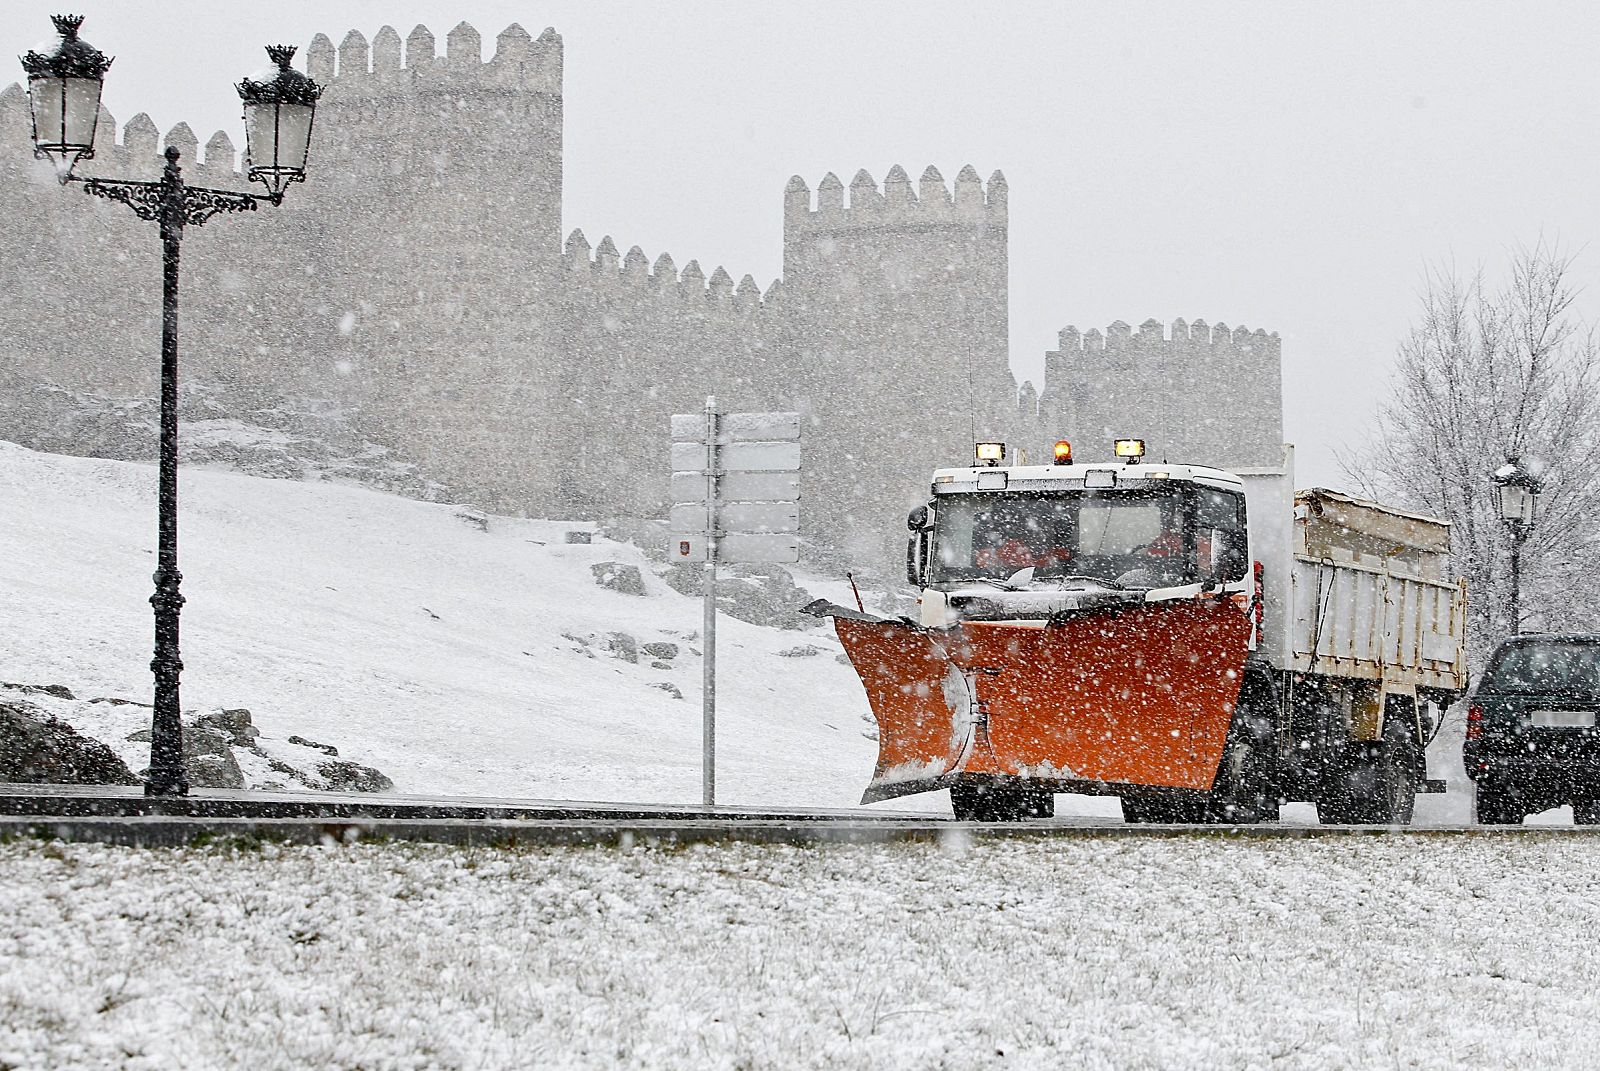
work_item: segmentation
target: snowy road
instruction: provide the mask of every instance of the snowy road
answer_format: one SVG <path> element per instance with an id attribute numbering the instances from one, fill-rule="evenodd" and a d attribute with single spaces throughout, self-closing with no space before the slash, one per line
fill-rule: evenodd
<path id="1" fill-rule="evenodd" d="M 19 1068 L 996 1067 L 1590 1067 L 1600 885 L 1585 838 L 1402 836 L 1262 841 L 1109 838 L 813 848 L 736 845 L 678 850 L 473 850 L 403 845 L 180 852 L 15 842 L 0 847 L 0 1065 Z"/>

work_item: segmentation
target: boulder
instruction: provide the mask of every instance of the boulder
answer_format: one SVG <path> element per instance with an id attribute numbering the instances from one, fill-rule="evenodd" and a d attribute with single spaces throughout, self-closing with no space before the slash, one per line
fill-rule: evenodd
<path id="1" fill-rule="evenodd" d="M 222 732 L 227 735 L 234 746 L 250 747 L 261 732 L 253 726 L 251 712 L 243 707 L 209 712 L 200 716 L 197 721 L 199 725 Z"/>
<path id="2" fill-rule="evenodd" d="M 32 685 L 0 682 L 0 687 L 14 690 L 23 694 L 41 694 L 64 700 L 75 700 L 75 696 L 67 686 L 58 684 Z"/>
<path id="3" fill-rule="evenodd" d="M 106 745 L 87 737 L 29 705 L 0 702 L 0 782 L 25 782 L 63 784 L 138 784 L 139 780 Z"/>
<path id="4" fill-rule="evenodd" d="M 326 790 L 333 791 L 379 793 L 394 791 L 393 781 L 374 768 L 347 761 L 324 762 L 317 766 L 317 772 L 327 781 Z"/>
<path id="5" fill-rule="evenodd" d="M 315 749 L 323 752 L 332 757 L 338 757 L 338 751 L 336 746 L 319 743 L 296 735 L 292 735 L 287 738 L 287 743 Z"/>
<path id="6" fill-rule="evenodd" d="M 632 663 L 637 663 L 639 656 L 639 651 L 636 639 L 628 633 L 622 632 L 612 632 L 606 634 L 606 642 L 608 650 L 618 659 Z"/>
<path id="7" fill-rule="evenodd" d="M 778 565 L 735 565 L 718 574 L 717 601 L 719 610 L 736 619 L 763 626 L 799 630 L 820 627 L 821 619 L 797 611 L 812 600 L 810 594 L 796 585 L 791 574 Z M 703 594 L 703 571 L 699 565 L 679 563 L 671 567 L 664 575 L 666 582 L 680 593 L 692 596 Z"/>
<path id="8" fill-rule="evenodd" d="M 680 649 L 678 645 L 670 642 L 657 641 L 643 644 L 641 650 L 644 654 L 656 659 L 671 660 L 678 656 Z"/>
<path id="9" fill-rule="evenodd" d="M 214 788 L 237 789 L 246 787 L 243 773 L 232 751 L 232 738 L 225 732 L 204 724 L 198 718 L 184 722 L 182 731 L 183 759 L 186 777 L 191 788 Z"/>
<path id="10" fill-rule="evenodd" d="M 598 586 L 624 594 L 638 596 L 646 596 L 646 591 L 640 570 L 636 566 L 615 562 L 601 562 L 590 566 Z"/>

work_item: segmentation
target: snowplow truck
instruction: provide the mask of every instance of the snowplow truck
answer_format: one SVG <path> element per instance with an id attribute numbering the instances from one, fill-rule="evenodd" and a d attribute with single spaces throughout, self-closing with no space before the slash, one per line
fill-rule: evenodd
<path id="1" fill-rule="evenodd" d="M 1327 490 L 1293 491 L 1292 447 L 1278 469 L 1233 469 L 1146 462 L 1139 440 L 1120 440 L 1111 460 L 1078 464 L 1066 442 L 1056 444 L 1053 465 L 1005 464 L 1003 443 L 978 444 L 977 465 L 934 471 L 929 502 L 911 511 L 906 577 L 918 592 L 918 619 L 880 617 L 818 600 L 806 610 L 830 618 L 863 685 L 878 727 L 879 756 L 863 803 L 946 789 L 957 819 L 995 822 L 1053 816 L 1055 792 L 1117 795 L 1127 822 L 1254 822 L 1277 820 L 1282 802 L 1310 801 L 1324 823 L 1409 823 L 1418 791 L 1443 791 L 1443 782 L 1426 780 L 1424 752 L 1445 708 L 1465 693 L 1465 585 L 1447 578 L 1449 523 Z"/>

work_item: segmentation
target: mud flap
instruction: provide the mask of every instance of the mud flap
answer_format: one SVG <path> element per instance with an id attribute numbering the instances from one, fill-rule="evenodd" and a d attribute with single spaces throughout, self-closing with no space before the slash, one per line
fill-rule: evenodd
<path id="1" fill-rule="evenodd" d="M 834 617 L 835 628 L 862 681 L 879 727 L 879 758 L 864 803 L 943 787 L 960 778 L 1020 778 L 1057 783 L 1094 782 L 1211 790 L 1242 684 L 1250 621 L 1222 600 L 1184 600 L 1094 612 L 1047 624 L 969 622 L 952 629 L 935 630 L 817 606 L 806 609 Z"/>

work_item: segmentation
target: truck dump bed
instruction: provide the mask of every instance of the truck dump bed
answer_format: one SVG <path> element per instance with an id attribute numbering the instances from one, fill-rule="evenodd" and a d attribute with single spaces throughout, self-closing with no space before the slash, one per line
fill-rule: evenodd
<path id="1" fill-rule="evenodd" d="M 1295 493 L 1289 624 L 1289 668 L 1302 673 L 1375 682 L 1390 688 L 1421 688 L 1458 691 L 1465 690 L 1465 581 L 1446 579 L 1450 539 L 1449 523 L 1323 489 L 1310 489 Z"/>

